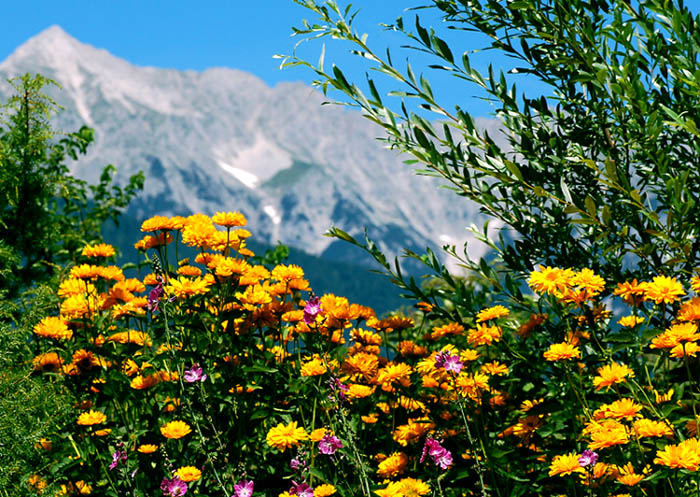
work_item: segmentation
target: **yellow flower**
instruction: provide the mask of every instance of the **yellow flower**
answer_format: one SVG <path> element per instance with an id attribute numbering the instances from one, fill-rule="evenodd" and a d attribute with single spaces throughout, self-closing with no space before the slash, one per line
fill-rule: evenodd
<path id="1" fill-rule="evenodd" d="M 92 425 L 104 423 L 107 419 L 106 415 L 98 411 L 91 410 L 80 414 L 76 423 L 79 425 Z"/>
<path id="2" fill-rule="evenodd" d="M 535 292 L 552 294 L 556 296 L 560 295 L 563 291 L 569 287 L 569 281 L 575 273 L 570 269 L 565 269 L 546 267 L 542 267 L 539 271 L 535 271 L 530 274 L 529 285 Z"/>
<path id="3" fill-rule="evenodd" d="M 548 350 L 544 352 L 543 356 L 548 361 L 566 360 L 574 358 L 580 358 L 581 354 L 579 348 L 569 343 L 557 343 L 551 345 Z"/>
<path id="4" fill-rule="evenodd" d="M 331 484 L 323 484 L 314 488 L 314 497 L 327 497 L 336 493 L 336 487 Z"/>
<path id="5" fill-rule="evenodd" d="M 638 305 L 644 296 L 646 283 L 638 283 L 636 279 L 635 279 L 630 282 L 619 283 L 613 293 L 623 299 L 623 301 L 630 305 Z"/>
<path id="6" fill-rule="evenodd" d="M 154 452 L 158 449 L 158 445 L 152 444 L 141 444 L 137 449 L 138 452 L 145 454 L 150 454 Z"/>
<path id="7" fill-rule="evenodd" d="M 177 469 L 175 473 L 177 477 L 186 482 L 189 482 L 199 480 L 201 477 L 201 471 L 197 468 L 193 466 L 184 466 Z"/>
<path id="8" fill-rule="evenodd" d="M 643 407 L 642 405 L 636 403 L 631 399 L 627 398 L 623 398 L 602 406 L 594 412 L 593 416 L 596 420 L 605 418 L 620 419 L 625 419 L 630 420 L 638 416 Z"/>
<path id="9" fill-rule="evenodd" d="M 325 428 L 320 428 L 313 430 L 309 435 L 309 439 L 313 442 L 318 442 L 327 434 L 331 435 L 332 433 Z"/>
<path id="10" fill-rule="evenodd" d="M 464 331 L 464 327 L 457 323 L 449 323 L 442 326 L 434 327 L 430 336 L 430 340 L 438 340 L 438 339 L 448 335 L 462 335 Z"/>
<path id="11" fill-rule="evenodd" d="M 32 487 L 36 493 L 40 494 L 45 489 L 47 485 L 46 480 L 36 474 L 32 474 L 34 475 L 29 476 L 28 481 L 27 480 L 28 485 Z"/>
<path id="12" fill-rule="evenodd" d="M 160 428 L 161 434 L 165 437 L 171 439 L 179 439 L 187 435 L 191 432 L 190 426 L 186 423 L 180 420 L 175 420 L 168 423 Z"/>
<path id="13" fill-rule="evenodd" d="M 590 269 L 584 268 L 573 275 L 569 281 L 569 285 L 577 287 L 580 290 L 584 290 L 593 295 L 599 294 L 605 288 L 605 282 L 603 278 L 597 275 Z"/>
<path id="14" fill-rule="evenodd" d="M 207 277 L 189 278 L 181 276 L 177 279 L 170 279 L 169 284 L 165 286 L 166 293 L 175 295 L 181 299 L 204 294 L 209 291 L 209 286 L 214 282 L 213 279 Z"/>
<path id="15" fill-rule="evenodd" d="M 694 297 L 689 301 L 682 304 L 678 312 L 677 316 L 678 320 L 683 321 L 695 321 L 700 320 L 700 297 Z"/>
<path id="16" fill-rule="evenodd" d="M 407 387 L 411 385 L 410 377 L 412 370 L 408 364 L 402 363 L 389 363 L 377 373 L 377 383 L 381 385 L 382 390 L 389 392 L 395 391 L 394 383 L 399 383 L 402 387 Z"/>
<path id="17" fill-rule="evenodd" d="M 64 340 L 72 338 L 73 334 L 72 330 L 70 330 L 63 319 L 58 317 L 46 317 L 39 322 L 33 329 L 34 333 L 39 336 L 56 339 L 64 339 Z"/>
<path id="18" fill-rule="evenodd" d="M 642 317 L 631 315 L 627 315 L 629 316 L 624 316 L 619 319 L 618 322 L 621 326 L 626 327 L 632 328 L 644 322 L 646 320 Z"/>
<path id="19" fill-rule="evenodd" d="M 660 275 L 653 278 L 652 282 L 644 284 L 644 299 L 653 301 L 657 304 L 665 303 L 666 304 L 670 304 L 678 300 L 685 292 L 681 284 L 673 278 Z"/>
<path id="20" fill-rule="evenodd" d="M 503 375 L 508 374 L 508 367 L 505 365 L 497 361 L 492 362 L 483 364 L 480 368 L 481 371 L 487 374 L 492 375 Z"/>
<path id="21" fill-rule="evenodd" d="M 362 385 L 353 383 L 348 385 L 347 396 L 351 399 L 356 399 L 365 398 L 373 394 L 376 388 L 375 386 Z"/>
<path id="22" fill-rule="evenodd" d="M 271 274 L 272 278 L 280 282 L 290 282 L 297 279 L 304 279 L 304 272 L 302 268 L 296 265 L 278 265 L 272 270 Z"/>
<path id="23" fill-rule="evenodd" d="M 393 439 L 403 447 L 420 439 L 421 437 L 435 428 L 435 424 L 433 423 L 427 418 L 412 419 L 410 418 L 407 424 L 400 425 L 394 430 Z"/>
<path id="24" fill-rule="evenodd" d="M 484 309 L 478 312 L 476 318 L 477 323 L 499 318 L 507 315 L 511 312 L 507 308 L 501 305 L 497 305 L 492 307 Z"/>
<path id="25" fill-rule="evenodd" d="M 135 344 L 139 346 L 147 345 L 151 347 L 152 343 L 150 336 L 146 333 L 135 330 L 126 330 L 128 331 L 114 333 L 105 340 L 109 341 L 114 342 L 122 344 Z"/>
<path id="26" fill-rule="evenodd" d="M 634 377 L 634 371 L 625 365 L 614 362 L 597 369 L 598 376 L 594 377 L 593 382 L 596 391 L 597 391 L 606 386 L 606 390 L 612 385 L 624 382 L 626 377 Z"/>
<path id="27" fill-rule="evenodd" d="M 198 267 L 193 266 L 185 264 L 179 267 L 176 274 L 183 276 L 196 277 L 201 276 L 202 272 Z"/>
<path id="28" fill-rule="evenodd" d="M 643 474 L 636 474 L 633 467 L 631 463 L 628 462 L 627 464 L 621 467 L 618 467 L 619 475 L 616 480 L 624 485 L 629 486 L 636 486 L 639 482 L 645 478 L 645 471 L 643 471 Z M 646 472 L 649 471 L 647 467 Z"/>
<path id="29" fill-rule="evenodd" d="M 616 445 L 622 445 L 628 443 L 629 439 L 628 431 L 626 427 L 614 419 L 606 419 L 600 422 L 596 421 L 591 421 L 584 429 L 583 434 L 590 434 L 591 441 L 588 445 L 588 449 L 595 450 L 610 447 Z"/>
<path id="30" fill-rule="evenodd" d="M 387 487 L 383 489 L 376 490 L 375 493 L 381 497 L 417 497 L 425 495 L 430 492 L 430 487 L 420 479 L 408 478 L 404 478 L 397 482 L 390 482 Z"/>
<path id="31" fill-rule="evenodd" d="M 634 421 L 632 429 L 638 438 L 649 437 L 655 437 L 672 436 L 673 432 L 670 426 L 666 423 L 662 421 L 656 421 L 644 418 Z"/>
<path id="32" fill-rule="evenodd" d="M 88 257 L 110 257 L 115 255 L 115 250 L 113 246 L 108 244 L 102 243 L 92 245 L 87 245 L 81 250 L 81 255 Z"/>
<path id="33" fill-rule="evenodd" d="M 488 326 L 483 323 L 479 323 L 476 328 L 468 331 L 467 339 L 470 345 L 474 346 L 485 345 L 490 345 L 494 342 L 499 342 L 502 335 L 502 329 L 496 325 Z"/>
<path id="34" fill-rule="evenodd" d="M 80 480 L 75 482 L 75 487 L 80 495 L 87 495 L 91 494 L 92 490 L 92 487 L 84 481 Z"/>
<path id="35" fill-rule="evenodd" d="M 212 218 L 213 223 L 227 228 L 241 226 L 245 226 L 247 223 L 245 216 L 239 212 L 217 212 Z"/>
<path id="36" fill-rule="evenodd" d="M 300 369 L 300 373 L 302 377 L 318 376 L 324 374 L 327 370 L 326 366 L 324 365 L 323 361 L 319 356 L 315 356 L 303 364 Z"/>
<path id="37" fill-rule="evenodd" d="M 283 452 L 288 448 L 299 445 L 300 442 L 309 438 L 308 435 L 303 427 L 297 427 L 297 421 L 293 421 L 286 425 L 280 423 L 275 427 L 271 428 L 267 434 L 266 439 L 268 445 L 272 446 Z"/>
<path id="38" fill-rule="evenodd" d="M 557 475 L 562 476 L 568 475 L 574 473 L 583 473 L 584 469 L 580 465 L 578 461 L 579 455 L 573 452 L 567 454 L 554 456 L 554 457 L 550 466 L 549 476 L 553 476 Z"/>
<path id="39" fill-rule="evenodd" d="M 377 473 L 380 478 L 394 478 L 406 470 L 408 463 L 408 456 L 402 452 L 395 452 L 379 463 Z"/>
<path id="40" fill-rule="evenodd" d="M 361 416 L 361 420 L 365 423 L 368 424 L 373 424 L 377 422 L 378 420 L 378 416 L 375 412 L 370 414 L 365 416 L 366 415 Z"/>
<path id="41" fill-rule="evenodd" d="M 672 468 L 683 468 L 692 471 L 697 471 L 700 467 L 700 441 L 696 438 L 690 438 L 676 445 L 668 445 L 662 450 L 657 452 L 657 457 L 652 461 L 656 464 L 663 465 Z"/>
<path id="42" fill-rule="evenodd" d="M 49 352 L 47 353 L 41 354 L 35 357 L 32 361 L 33 366 L 35 370 L 55 370 L 61 367 L 64 362 L 62 358 L 55 352 Z"/>

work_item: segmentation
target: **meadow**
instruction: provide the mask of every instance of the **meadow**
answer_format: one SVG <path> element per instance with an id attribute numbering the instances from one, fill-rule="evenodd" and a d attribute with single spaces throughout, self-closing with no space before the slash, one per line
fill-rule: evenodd
<path id="1" fill-rule="evenodd" d="M 1 136 L 0 245 L 3 302 L 0 308 L 0 407 L 0 495 L 213 496 L 321 497 L 512 496 L 700 496 L 700 368 L 700 228 L 698 220 L 700 88 L 698 19 L 681 3 L 662 0 L 614 1 L 434 1 L 447 28 L 476 30 L 489 36 L 487 49 L 505 52 L 520 64 L 516 71 L 475 70 L 468 52 L 458 56 L 437 30 L 399 18 L 389 27 L 435 61 L 428 69 L 449 73 L 487 92 L 509 143 L 501 148 L 463 108 L 446 109 L 424 75 L 371 46 L 353 27 L 354 13 L 332 1 L 301 2 L 315 18 L 294 31 L 302 40 L 343 40 L 384 79 L 352 83 L 338 66 L 329 70 L 291 55 L 282 62 L 315 70 L 321 90 L 338 92 L 384 130 L 387 145 L 409 155 L 421 174 L 441 177 L 459 199 L 470 199 L 511 234 L 474 227 L 474 236 L 492 248 L 488 259 L 472 260 L 455 247 L 443 247 L 464 272 L 450 272 L 435 252 L 403 254 L 426 269 L 424 278 L 402 272 L 401 258 L 391 262 L 370 238 L 361 240 L 333 226 L 327 234 L 367 252 L 413 306 L 383 315 L 334 293 L 315 294 L 301 266 L 286 263 L 281 252 L 254 253 L 248 244 L 254 235 L 245 214 L 228 205 L 212 215 L 154 216 L 142 221 L 137 260 L 117 266 L 117 249 L 98 234 L 107 220 L 116 219 L 143 183 L 142 176 L 116 188 L 107 167 L 99 185 L 88 185 L 69 176 L 65 161 L 82 155 L 93 138 L 87 128 L 56 141 L 48 120 L 56 108 L 41 92 L 46 80 L 28 75 L 15 81 L 17 96 L 7 103 Z M 551 91 L 546 95 L 518 94 L 511 78 L 524 72 L 540 79 Z M 420 102 L 414 111 L 403 105 L 408 98 Z M 386 97 L 377 88 L 393 84 Z"/>

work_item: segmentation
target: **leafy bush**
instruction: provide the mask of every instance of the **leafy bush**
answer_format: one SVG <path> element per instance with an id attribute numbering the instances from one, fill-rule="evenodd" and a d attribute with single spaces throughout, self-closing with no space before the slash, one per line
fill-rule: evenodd
<path id="1" fill-rule="evenodd" d="M 89 185 L 69 175 L 67 161 L 84 153 L 93 138 L 92 130 L 85 126 L 75 133 L 60 135 L 51 128 L 49 121 L 57 110 L 57 105 L 43 93 L 44 86 L 53 82 L 40 76 L 26 75 L 11 82 L 17 93 L 3 106 L 0 130 L 0 299 L 0 436 L 0 495 L 25 495 L 30 481 L 39 486 L 38 480 L 27 478 L 33 473 L 54 467 L 42 448 L 43 441 L 55 433 L 71 407 L 71 394 L 65 390 L 61 376 L 41 378 L 32 375 L 31 360 L 38 344 L 29 337 L 35 324 L 55 309 L 58 303 L 56 292 L 60 272 L 86 242 L 101 241 L 100 229 L 109 218 L 116 222 L 120 211 L 143 185 L 143 175 L 134 176 L 124 189 L 110 184 L 114 166 L 106 166 L 98 185 Z"/>

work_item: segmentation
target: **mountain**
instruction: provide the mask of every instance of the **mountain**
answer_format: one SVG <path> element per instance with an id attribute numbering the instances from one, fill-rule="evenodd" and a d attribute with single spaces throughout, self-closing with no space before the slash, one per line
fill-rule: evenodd
<path id="1" fill-rule="evenodd" d="M 56 120 L 57 128 L 72 132 L 85 123 L 95 129 L 96 139 L 88 154 L 73 165 L 75 175 L 94 183 L 105 164 L 115 164 L 119 182 L 142 169 L 146 175 L 145 191 L 130 207 L 129 215 L 140 220 L 155 214 L 212 213 L 223 210 L 241 210 L 248 218 L 251 231 L 263 243 L 281 242 L 331 260 L 368 260 L 364 254 L 345 243 L 321 236 L 332 224 L 358 236 L 365 227 L 387 252 L 397 254 L 406 246 L 419 251 L 445 243 L 460 244 L 469 237 L 464 228 L 482 220 L 475 205 L 447 190 L 439 190 L 435 179 L 416 176 L 395 152 L 388 150 L 375 138 L 383 132 L 356 112 L 339 106 L 322 106 L 325 96 L 302 83 L 281 83 L 272 88 L 252 74 L 228 68 L 213 68 L 200 72 L 135 66 L 102 50 L 77 41 L 56 25 L 25 42 L 0 65 L 0 77 L 4 80 L 30 71 L 56 80 L 64 88 L 50 93 L 65 109 Z M 0 97 L 6 98 L 11 88 L 6 84 L 0 87 Z"/>

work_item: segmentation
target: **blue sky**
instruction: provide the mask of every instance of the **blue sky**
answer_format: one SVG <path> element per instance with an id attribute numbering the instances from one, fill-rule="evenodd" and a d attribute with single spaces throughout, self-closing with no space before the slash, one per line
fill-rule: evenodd
<path id="1" fill-rule="evenodd" d="M 310 70 L 298 68 L 279 70 L 279 61 L 271 57 L 277 53 L 291 53 L 297 38 L 290 38 L 291 26 L 301 26 L 301 18 L 310 18 L 312 13 L 288 0 L 209 0 L 202 2 L 187 0 L 156 1 L 152 0 L 73 0 L 69 1 L 43 0 L 27 0 L 23 2 L 6 2 L 0 22 L 0 60 L 6 58 L 17 46 L 51 25 L 57 24 L 80 41 L 102 48 L 135 64 L 169 68 L 202 70 L 211 67 L 230 67 L 254 73 L 271 85 L 281 81 L 311 81 L 315 77 Z M 358 29 L 369 34 L 369 40 L 382 53 L 387 46 L 392 46 L 394 61 L 403 61 L 408 54 L 415 60 L 416 53 L 402 53 L 399 47 L 406 40 L 394 33 L 387 33 L 377 25 L 381 22 L 391 22 L 398 16 L 404 14 L 408 25 L 415 14 L 403 12 L 405 8 L 422 4 L 423 0 L 356 0 L 352 4 L 362 9 L 358 19 Z M 437 92 L 450 107 L 458 103 L 478 117 L 491 113 L 491 104 L 480 99 L 476 88 L 441 73 L 428 76 Z M 333 44 L 327 47 L 326 64 L 334 62 L 349 74 L 351 80 L 359 81 L 368 69 L 364 61 L 349 54 L 347 48 Z M 447 34 L 456 54 L 478 48 L 484 41 L 478 34 Z M 477 57 L 475 66 L 484 69 L 490 61 L 497 68 L 508 67 L 511 63 L 507 58 L 488 52 Z M 321 50 L 320 42 L 304 48 L 301 54 L 315 63 Z M 541 86 L 520 77 L 519 88 L 528 92 L 541 90 Z M 432 25 L 441 33 L 439 17 L 426 15 L 425 24 Z M 396 89 L 385 84 L 380 90 Z M 417 67 L 426 60 L 418 58 Z M 341 5 L 346 5 L 346 0 L 338 0 Z"/>
<path id="2" fill-rule="evenodd" d="M 209 0 L 205 2 L 193 2 L 189 0 L 154 1 L 140 0 L 75 0 L 60 2 L 53 0 L 28 0 L 23 2 L 6 2 L 0 22 L 0 60 L 5 59 L 17 46 L 51 25 L 57 24 L 80 41 L 102 48 L 135 64 L 169 68 L 202 70 L 211 67 L 230 67 L 252 72 L 271 85 L 281 81 L 310 81 L 315 78 L 311 71 L 299 68 L 279 70 L 280 61 L 272 58 L 275 53 L 291 53 L 297 38 L 290 38 L 291 26 L 301 26 L 301 18 L 310 18 L 312 13 L 288 0 L 260 0 L 253 2 L 242 0 Z M 360 30 L 368 33 L 382 53 L 387 45 L 396 48 L 396 60 L 402 60 L 398 46 L 405 40 L 393 33 L 387 33 L 377 25 L 381 22 L 391 22 L 408 7 L 421 4 L 421 0 L 356 0 L 352 4 L 362 9 L 358 18 Z M 490 105 L 474 97 L 474 90 L 452 78 L 436 75 L 431 78 L 450 106 L 459 103 L 468 108 L 476 115 L 490 114 Z M 362 78 L 367 69 L 364 61 L 350 55 L 346 48 L 328 45 L 326 59 L 328 64 L 335 62 L 356 80 Z M 474 36 L 458 38 L 461 51 L 476 48 L 479 42 Z M 319 42 L 305 48 L 301 53 L 310 60 L 316 61 L 321 49 Z M 439 18 L 430 19 L 439 30 Z"/>

